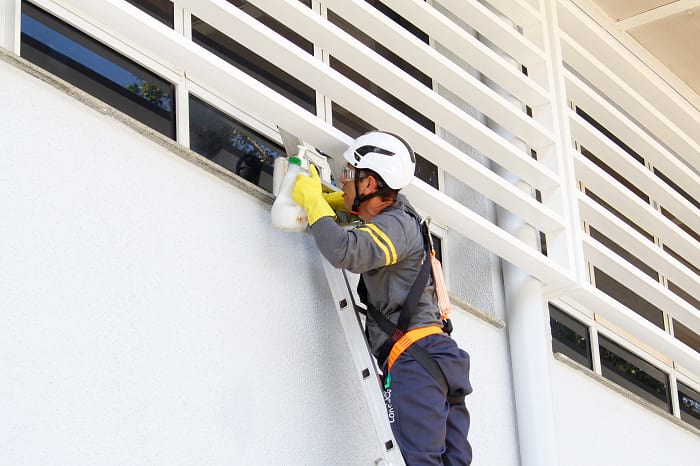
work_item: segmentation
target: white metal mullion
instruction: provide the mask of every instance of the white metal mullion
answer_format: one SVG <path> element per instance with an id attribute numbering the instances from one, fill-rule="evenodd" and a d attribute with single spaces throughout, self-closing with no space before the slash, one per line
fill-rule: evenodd
<path id="1" fill-rule="evenodd" d="M 536 250 L 522 243 L 508 233 L 496 226 L 445 194 L 435 190 L 425 183 L 419 180 L 415 180 L 412 184 L 404 188 L 412 203 L 419 210 L 428 213 L 435 222 L 447 226 L 479 244 L 505 260 L 516 265 L 544 283 L 553 287 L 567 287 L 573 285 L 573 281 L 568 272 Z"/>
<path id="2" fill-rule="evenodd" d="M 664 252 L 663 249 L 651 243 L 637 231 L 599 205 L 587 196 L 580 192 L 579 200 L 579 210 L 583 219 L 616 243 L 622 246 L 636 257 L 647 264 L 651 265 L 666 277 L 670 279 L 677 285 L 694 296 L 700 296 L 700 282 L 697 275 L 674 257 Z"/>
<path id="3" fill-rule="evenodd" d="M 679 404 L 678 389 L 676 371 L 672 370 L 669 375 L 669 396 L 671 400 L 672 408 L 672 414 L 679 419 L 681 418 L 680 403 Z"/>
<path id="4" fill-rule="evenodd" d="M 429 45 L 424 43 L 363 0 L 328 0 L 324 2 L 335 12 L 389 49 L 397 55 L 407 57 L 407 61 L 432 78 L 434 83 L 438 83 L 468 102 L 490 118 L 505 127 L 535 148 L 552 143 L 553 136 L 549 130 L 539 123 L 529 118 L 522 111 L 515 111 L 511 105 L 477 79 Z"/>
<path id="5" fill-rule="evenodd" d="M 648 232 L 652 232 L 659 237 L 676 252 L 682 255 L 691 263 L 700 263 L 700 250 L 697 241 L 651 206 L 624 188 L 613 178 L 580 154 L 574 153 L 577 174 L 594 193 L 610 204 L 618 211 Z"/>
<path id="6" fill-rule="evenodd" d="M 487 38 L 507 54 L 520 63 L 528 67 L 541 63 L 546 59 L 543 51 L 537 47 L 521 34 L 501 20 L 492 12 L 475 0 L 439 0 L 440 4 L 463 21 L 476 29 L 479 33 Z"/>
<path id="7" fill-rule="evenodd" d="M 700 216 L 697 208 L 686 199 L 656 176 L 649 170 L 635 160 L 615 143 L 600 133 L 581 117 L 569 109 L 569 117 L 574 139 L 607 165 L 620 174 L 624 174 L 625 178 L 638 188 L 646 193 L 693 230 L 700 232 Z"/>
<path id="8" fill-rule="evenodd" d="M 590 115 L 603 126 L 622 140 L 638 154 L 643 154 L 645 159 L 649 161 L 688 193 L 696 198 L 700 198 L 700 177 L 679 160 L 664 147 L 604 99 L 592 90 L 570 71 L 565 71 L 567 87 L 567 92 L 572 101 Z"/>
<path id="9" fill-rule="evenodd" d="M 183 72 L 182 76 L 175 84 L 175 91 L 176 95 L 175 102 L 175 112 L 176 134 L 176 141 L 186 147 L 190 147 L 190 120 L 188 82 Z"/>
<path id="10" fill-rule="evenodd" d="M 575 301 L 581 305 L 594 310 L 606 320 L 622 329 L 636 339 L 681 364 L 695 375 L 700 377 L 700 355 L 696 352 L 638 314 L 591 285 L 587 284 L 568 293 L 570 299 Z"/>
<path id="11" fill-rule="evenodd" d="M 552 97 L 551 104 L 532 109 L 533 118 L 549 121 L 556 136 L 556 145 L 548 150 L 537 152 L 537 158 L 544 164 L 556 170 L 562 180 L 558 190 L 542 190 L 542 203 L 554 208 L 564 216 L 568 228 L 547 237 L 548 253 L 561 264 L 566 264 L 567 268 L 575 273 L 579 282 L 585 282 L 585 264 L 579 238 L 580 234 L 577 224 L 579 219 L 575 197 L 577 183 L 573 162 L 569 156 L 570 130 L 565 114 L 567 103 L 562 75 L 561 54 L 555 2 L 549 1 L 545 2 L 539 1 L 539 10 L 542 16 L 541 32 L 545 51 L 548 57 L 544 63 L 529 70 L 532 79 L 547 86 Z M 523 31 L 525 35 L 531 34 L 534 26 Z"/>
<path id="12" fill-rule="evenodd" d="M 533 107 L 549 102 L 548 93 L 526 77 L 519 70 L 515 70 L 507 64 L 504 60 L 450 20 L 441 14 L 434 8 L 422 1 L 412 0 L 386 0 L 382 2 L 431 36 L 442 45 L 446 47 L 511 93 L 523 102 Z"/>
<path id="13" fill-rule="evenodd" d="M 561 10 L 560 18 L 562 25 L 571 37 L 580 44 L 586 44 L 586 49 L 595 50 L 596 57 L 601 63 L 605 63 L 611 72 L 633 88 L 637 94 L 644 96 L 648 101 L 653 102 L 657 111 L 666 116 L 680 129 L 696 142 L 700 142 L 700 113 L 645 64 L 615 40 L 613 36 L 596 23 L 578 7 L 569 0 L 560 0 Z"/>
<path id="14" fill-rule="evenodd" d="M 183 1 L 201 18 L 221 31 L 235 31 L 235 40 L 284 69 L 294 71 L 296 77 L 315 89 L 329 96 L 336 102 L 370 123 L 375 122 L 385 129 L 405 136 L 417 152 L 424 154 L 435 164 L 440 165 L 462 181 L 484 194 L 500 205 L 514 212 L 544 232 L 563 229 L 563 222 L 559 215 L 538 203 L 535 199 L 524 195 L 510 184 L 467 155 L 430 132 L 353 82 L 302 51 L 237 8 L 222 0 L 211 0 L 205 3 L 192 0 Z M 318 145 L 327 153 L 338 153 L 342 150 L 329 151 Z"/>
<path id="15" fill-rule="evenodd" d="M 558 184 L 557 176 L 549 170 L 505 141 L 478 121 L 465 113 L 455 105 L 412 78 L 412 77 L 337 27 L 315 15 L 295 0 L 291 2 L 281 2 L 277 0 L 248 0 L 271 16 L 277 15 L 279 19 L 285 18 L 287 25 L 293 28 L 306 31 L 307 38 L 322 45 L 324 49 L 360 74 L 371 77 L 371 80 L 405 102 L 410 102 L 412 107 L 433 120 L 452 133 L 459 135 L 473 147 L 528 182 L 538 187 L 550 188 Z M 545 140 L 552 144 L 552 136 L 545 136 L 546 130 L 541 127 L 540 132 Z M 532 127 L 524 114 L 520 113 L 521 117 Z"/>
<path id="16" fill-rule="evenodd" d="M 0 36 L 0 46 L 18 55 L 20 52 L 21 4 L 21 0 L 0 0 L 0 30 L 2 34 Z"/>
<path id="17" fill-rule="evenodd" d="M 665 287 L 625 260 L 621 260 L 617 255 L 603 244 L 589 236 L 583 236 L 583 243 L 586 256 L 596 267 L 611 276 L 638 295 L 681 322 L 696 333 L 700 334 L 700 311 Z"/>
<path id="18" fill-rule="evenodd" d="M 602 366 L 600 358 L 600 351 L 598 335 L 598 324 L 594 319 L 592 324 L 589 330 L 590 341 L 591 345 L 591 353 L 593 365 L 593 371 L 598 374 L 602 376 Z"/>

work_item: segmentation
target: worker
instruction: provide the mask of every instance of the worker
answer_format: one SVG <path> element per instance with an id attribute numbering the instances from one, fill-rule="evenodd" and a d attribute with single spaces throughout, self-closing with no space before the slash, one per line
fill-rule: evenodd
<path id="1" fill-rule="evenodd" d="M 332 265 L 362 275 L 358 292 L 367 309 L 366 333 L 373 353 L 383 370 L 384 397 L 393 433 L 407 465 L 469 465 L 473 453 L 467 438 L 470 420 L 463 397 L 472 391 L 469 379 L 469 357 L 443 329 L 434 288 L 424 272 L 424 263 L 428 262 L 425 231 L 421 231 L 418 215 L 400 190 L 412 181 L 415 168 L 415 153 L 404 139 L 389 132 L 373 131 L 356 138 L 343 154 L 346 163 L 341 177 L 342 191 L 323 195 L 316 167 L 310 166 L 310 176 L 298 175 L 293 192 L 293 199 L 306 209 L 312 234 L 321 253 Z M 353 212 L 363 221 L 359 226 L 348 231 L 334 222 L 335 210 Z"/>

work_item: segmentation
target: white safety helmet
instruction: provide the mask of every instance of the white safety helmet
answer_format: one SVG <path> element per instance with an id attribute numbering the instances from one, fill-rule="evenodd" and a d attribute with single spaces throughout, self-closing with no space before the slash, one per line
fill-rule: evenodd
<path id="1" fill-rule="evenodd" d="M 356 138 L 344 152 L 343 156 L 348 163 L 358 169 L 368 169 L 376 172 L 391 189 L 402 189 L 412 181 L 415 169 L 415 153 L 404 139 L 391 133 L 382 131 L 372 131 Z"/>

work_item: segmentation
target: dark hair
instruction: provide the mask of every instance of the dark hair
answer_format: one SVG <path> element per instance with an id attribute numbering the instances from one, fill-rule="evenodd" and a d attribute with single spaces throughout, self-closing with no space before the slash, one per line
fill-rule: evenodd
<path id="1" fill-rule="evenodd" d="M 386 201 L 395 201 L 397 197 L 399 190 L 397 189 L 390 188 L 383 179 L 383 178 L 374 171 L 370 169 L 363 168 L 358 170 L 358 179 L 364 178 L 368 176 L 372 176 L 377 182 L 378 186 L 378 192 L 377 196 Z"/>

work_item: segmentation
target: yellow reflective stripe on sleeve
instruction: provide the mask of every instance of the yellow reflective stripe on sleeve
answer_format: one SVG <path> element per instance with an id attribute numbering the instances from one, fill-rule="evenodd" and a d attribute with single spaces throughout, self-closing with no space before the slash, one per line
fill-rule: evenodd
<path id="1" fill-rule="evenodd" d="M 366 224 L 366 226 L 372 229 L 386 244 L 389 248 L 392 255 L 391 265 L 397 263 L 397 254 L 393 243 L 385 233 L 374 224 Z"/>
<path id="2" fill-rule="evenodd" d="M 384 253 L 386 258 L 385 265 L 389 265 L 391 262 L 390 252 L 387 248 L 376 235 L 374 232 L 365 226 L 357 229 L 367 232 L 374 241 L 378 246 Z"/>

